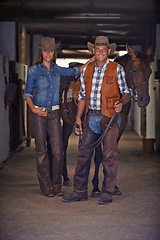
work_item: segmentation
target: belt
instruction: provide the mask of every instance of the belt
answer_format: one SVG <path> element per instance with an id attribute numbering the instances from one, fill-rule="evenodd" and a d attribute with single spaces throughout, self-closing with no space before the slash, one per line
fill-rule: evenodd
<path id="1" fill-rule="evenodd" d="M 50 112 L 56 110 L 60 109 L 59 108 L 59 105 L 57 105 L 53 106 L 44 107 L 43 106 L 42 111 L 46 112 L 44 111 Z M 41 106 L 34 105 L 35 108 L 39 108 Z"/>
<path id="2" fill-rule="evenodd" d="M 101 110 L 95 110 L 89 109 L 89 112 L 95 114 L 95 115 L 100 114 L 101 114 Z"/>

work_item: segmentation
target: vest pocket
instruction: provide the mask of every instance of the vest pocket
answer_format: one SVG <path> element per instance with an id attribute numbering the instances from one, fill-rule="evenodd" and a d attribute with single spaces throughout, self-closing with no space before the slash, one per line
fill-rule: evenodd
<path id="1" fill-rule="evenodd" d="M 106 101 L 106 109 L 113 109 L 114 107 L 115 102 L 118 101 L 118 96 L 115 96 L 111 97 L 105 97 L 106 99 L 105 103 Z"/>

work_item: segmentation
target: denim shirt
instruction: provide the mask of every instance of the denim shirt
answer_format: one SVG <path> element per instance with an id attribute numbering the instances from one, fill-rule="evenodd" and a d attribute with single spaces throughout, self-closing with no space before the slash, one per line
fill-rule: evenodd
<path id="1" fill-rule="evenodd" d="M 23 96 L 25 100 L 27 97 L 31 97 L 35 105 L 46 107 L 48 106 L 52 106 L 59 105 L 60 79 L 61 76 L 74 76 L 78 77 L 80 74 L 80 69 L 76 67 L 72 68 L 69 68 L 61 67 L 52 62 L 50 70 L 50 73 L 47 68 L 47 67 L 41 64 L 40 63 L 32 66 L 28 69 L 28 72 L 26 86 L 25 91 Z M 34 91 L 35 89 L 34 94 L 33 93 L 33 89 Z"/>

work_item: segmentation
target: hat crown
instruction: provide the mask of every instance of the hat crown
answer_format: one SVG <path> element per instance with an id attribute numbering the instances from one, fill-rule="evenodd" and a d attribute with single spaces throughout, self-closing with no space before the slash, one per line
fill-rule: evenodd
<path id="1" fill-rule="evenodd" d="M 41 46 L 43 46 L 49 48 L 47 47 L 51 47 L 55 48 L 55 39 L 50 37 L 42 37 L 41 42 L 40 41 Z"/>
<path id="2" fill-rule="evenodd" d="M 52 51 L 51 50 L 53 51 L 57 49 L 58 48 L 60 44 L 58 43 L 57 45 L 55 42 L 55 38 L 53 37 L 42 37 L 40 43 L 37 43 L 37 46 L 42 50 L 48 50 Z"/>
<path id="3" fill-rule="evenodd" d="M 108 45 L 109 43 L 109 41 L 107 37 L 105 36 L 97 36 L 95 40 L 95 45 Z"/>

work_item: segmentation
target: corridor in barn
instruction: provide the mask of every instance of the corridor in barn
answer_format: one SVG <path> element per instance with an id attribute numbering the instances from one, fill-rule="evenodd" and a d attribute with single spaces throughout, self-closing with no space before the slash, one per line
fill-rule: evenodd
<path id="1" fill-rule="evenodd" d="M 0 221 L 0 240 L 7 240 L 72 240 L 100 240 L 104 239 L 113 240 L 156 240 L 160 239 L 160 207 L 159 203 L 160 195 L 160 165 L 159 154 L 153 153 L 144 153 L 141 139 L 135 132 L 126 130 L 121 139 L 119 145 L 119 167 L 118 171 L 117 184 L 122 193 L 120 196 L 114 196 L 112 203 L 105 206 L 97 205 L 98 199 L 91 197 L 92 187 L 92 179 L 94 172 L 94 165 L 93 160 L 90 173 L 89 182 L 89 190 L 88 188 L 89 197 L 88 201 L 83 202 L 67 203 L 62 202 L 61 197 L 48 198 L 42 195 L 40 191 L 36 173 L 35 163 L 34 140 L 32 140 L 30 147 L 22 147 L 18 150 L 5 161 L 3 167 L 0 171 L 0 206 L 1 210 Z M 71 180 L 73 180 L 74 171 L 76 163 L 78 137 L 72 134 L 69 142 L 68 155 L 68 169 Z M 72 193 L 72 187 L 66 187 L 62 186 L 65 195 Z M 99 180 L 100 188 L 103 178 L 103 171 L 101 166 Z"/>

